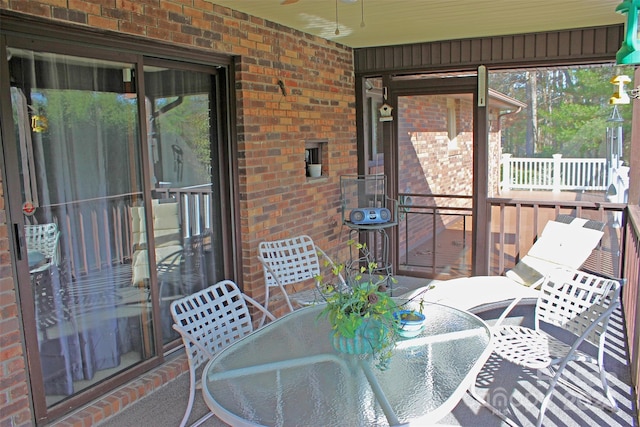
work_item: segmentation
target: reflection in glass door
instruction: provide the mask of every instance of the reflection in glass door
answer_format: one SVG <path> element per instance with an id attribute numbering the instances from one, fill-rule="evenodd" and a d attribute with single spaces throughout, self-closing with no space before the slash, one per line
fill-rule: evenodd
<path id="1" fill-rule="evenodd" d="M 128 378 L 124 371 L 155 366 L 153 360 L 182 343 L 171 326 L 170 304 L 177 299 L 197 291 L 226 277 L 225 248 L 230 247 L 229 221 L 230 192 L 223 190 L 229 181 L 229 171 L 220 168 L 228 151 L 222 94 L 226 71 L 210 66 L 149 58 L 139 55 L 91 50 L 96 59 L 65 54 L 70 47 L 48 43 L 46 52 L 31 50 L 32 43 L 16 37 L 10 40 L 7 57 L 10 79 L 2 82 L 9 89 L 13 122 L 10 150 L 5 150 L 8 196 L 11 206 L 22 206 L 22 211 L 11 209 L 10 220 L 26 238 L 15 255 L 36 415 L 41 420 L 85 403 L 104 390 L 95 387 L 98 382 L 109 381 L 115 388 Z"/>
<path id="2" fill-rule="evenodd" d="M 21 285 L 22 292 L 31 291 L 33 295 L 38 348 L 47 407 L 80 392 L 106 377 L 153 356 L 155 349 L 148 294 L 132 284 L 130 206 L 142 198 L 141 167 L 138 152 L 138 100 L 130 77 L 134 64 L 91 59 L 12 48 L 9 52 L 9 67 L 12 81 L 11 98 L 19 160 L 26 243 L 30 274 L 30 286 Z"/>
<path id="3" fill-rule="evenodd" d="M 399 272 L 406 274 L 421 275 L 434 278 L 449 278 L 469 275 L 471 270 L 473 159 L 473 97 L 471 93 L 425 94 L 416 94 L 397 96 L 398 192 L 400 207 L 398 238 Z"/>
<path id="4" fill-rule="evenodd" d="M 169 343 L 179 336 L 172 328 L 172 320 L 169 309 L 172 301 L 198 291 L 224 278 L 222 264 L 219 260 L 222 252 L 220 239 L 213 237 L 222 235 L 222 222 L 221 204 L 213 202 L 219 199 L 219 186 L 214 178 L 219 176 L 217 156 L 217 129 L 214 75 L 210 71 L 194 67 L 188 70 L 170 68 L 160 60 L 144 68 L 148 136 L 150 180 L 152 184 L 152 209 L 156 263 L 163 343 Z M 146 249 L 133 253 L 134 283 L 145 283 L 144 279 L 138 272 L 142 260 L 146 260 Z M 147 273 L 145 265 L 141 272 Z"/>

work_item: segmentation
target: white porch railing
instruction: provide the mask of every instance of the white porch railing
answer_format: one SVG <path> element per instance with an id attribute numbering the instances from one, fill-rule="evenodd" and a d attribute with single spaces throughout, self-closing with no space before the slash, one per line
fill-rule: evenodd
<path id="1" fill-rule="evenodd" d="M 515 190 L 550 190 L 557 192 L 564 190 L 595 190 L 606 191 L 610 183 L 609 174 L 605 158 L 596 158 L 592 159 L 582 158 L 571 158 L 563 159 L 561 154 L 556 154 L 551 158 L 512 158 L 510 154 L 503 154 L 501 163 L 502 169 L 502 179 L 501 183 L 502 191 Z"/>

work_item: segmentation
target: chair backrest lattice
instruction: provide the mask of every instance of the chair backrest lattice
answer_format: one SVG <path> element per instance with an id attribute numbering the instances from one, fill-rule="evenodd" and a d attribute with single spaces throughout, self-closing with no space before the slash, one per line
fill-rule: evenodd
<path id="1" fill-rule="evenodd" d="M 563 271 L 546 278 L 541 287 L 542 292 L 537 305 L 537 320 L 557 326 L 578 336 L 582 336 L 601 316 L 619 303 L 619 294 L 620 284 L 617 280 L 609 279 L 578 271 Z M 607 316 L 594 326 L 585 339 L 597 347 L 606 330 L 609 317 Z"/>
<path id="2" fill-rule="evenodd" d="M 182 335 L 186 351 L 194 369 L 210 359 L 216 352 L 238 339 L 253 331 L 251 316 L 242 293 L 234 282 L 228 280 L 224 280 L 203 290 L 171 303 L 171 311 L 174 321 L 174 328 Z"/>
<path id="3" fill-rule="evenodd" d="M 321 271 L 321 267 L 316 247 L 310 236 L 302 235 L 294 238 L 265 242 L 261 242 L 259 246 L 259 257 L 263 265 L 265 280 L 268 286 L 278 286 L 278 281 L 282 285 L 292 284 L 315 278 Z M 277 282 L 274 277 L 274 274 L 279 278 Z"/>
<path id="4" fill-rule="evenodd" d="M 25 233 L 27 248 L 30 250 L 37 251 L 43 254 L 46 259 L 49 260 L 49 264 L 54 265 L 58 265 L 58 246 L 60 233 L 56 224 L 54 223 L 45 223 L 47 224 L 25 225 Z"/>

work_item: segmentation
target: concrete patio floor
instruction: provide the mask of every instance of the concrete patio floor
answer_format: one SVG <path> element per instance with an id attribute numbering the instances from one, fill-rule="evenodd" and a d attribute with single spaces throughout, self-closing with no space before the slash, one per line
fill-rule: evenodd
<path id="1" fill-rule="evenodd" d="M 605 361 L 609 384 L 620 408 L 616 413 L 609 412 L 598 405 L 587 401 L 562 385 L 557 386 L 546 413 L 543 426 L 637 426 L 638 422 L 626 348 L 626 341 L 621 314 L 616 312 L 609 325 Z M 535 425 L 539 403 L 547 388 L 548 383 L 545 377 L 539 377 L 536 372 L 521 368 L 492 355 L 478 377 L 476 384 L 478 393 L 521 426 Z M 189 381 L 188 374 L 183 374 L 159 390 L 135 403 L 123 411 L 98 425 L 102 427 L 146 426 L 163 427 L 178 426 L 187 404 Z M 467 426 L 500 426 L 507 425 L 467 394 L 449 415 L 439 421 L 438 425 Z M 589 396 L 599 399 L 602 394 L 598 376 L 591 366 L 574 364 L 567 375 L 583 383 Z M 200 391 L 198 391 L 190 420 L 191 423 L 208 412 Z M 526 322 L 532 314 L 531 307 L 525 307 L 514 314 L 513 322 Z M 425 283 L 425 279 L 406 279 L 400 281 L 399 286 L 404 289 L 412 289 Z M 495 309 L 477 314 L 490 324 L 500 313 Z M 202 425 L 206 426 L 227 426 L 214 416 Z M 317 421 L 322 426 L 322 420 Z"/>

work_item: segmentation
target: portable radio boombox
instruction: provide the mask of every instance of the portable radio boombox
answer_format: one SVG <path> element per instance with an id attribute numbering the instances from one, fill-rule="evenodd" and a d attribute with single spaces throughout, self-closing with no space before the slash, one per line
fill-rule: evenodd
<path id="1" fill-rule="evenodd" d="M 386 208 L 359 208 L 353 209 L 350 213 L 350 221 L 355 224 L 361 225 L 385 223 L 391 221 L 391 212 Z"/>

